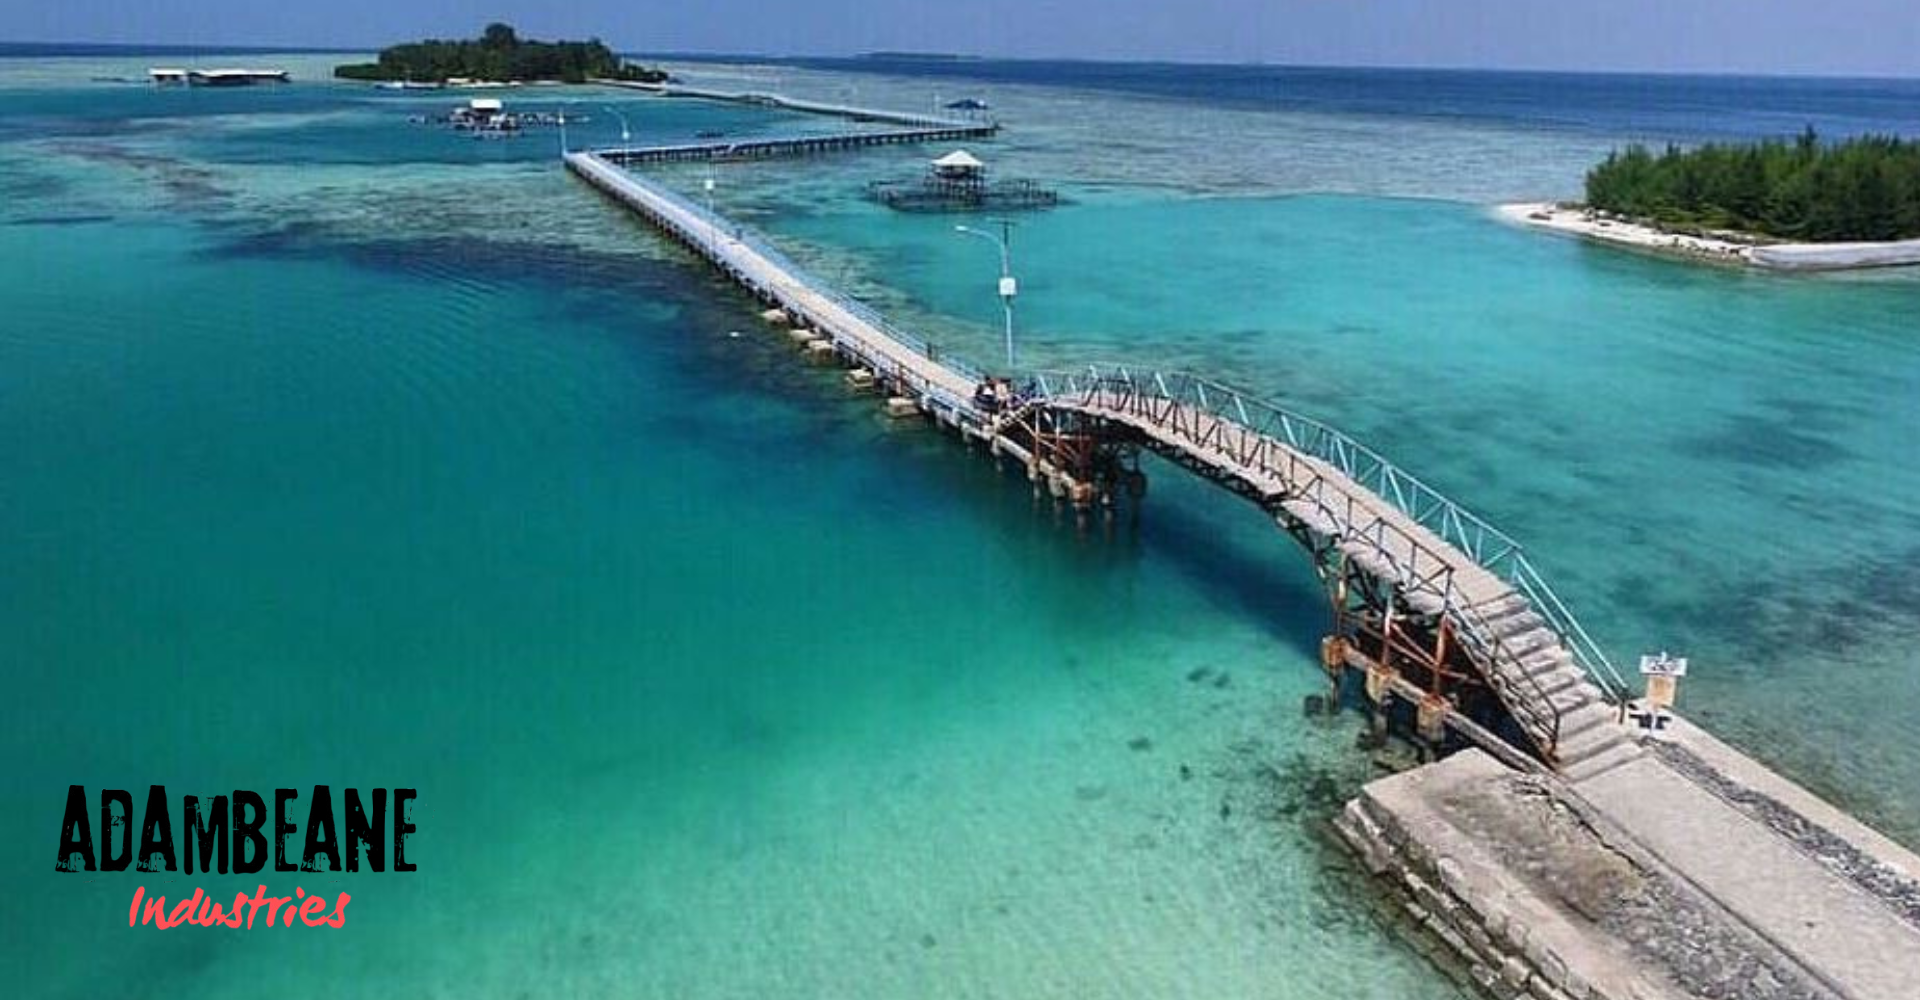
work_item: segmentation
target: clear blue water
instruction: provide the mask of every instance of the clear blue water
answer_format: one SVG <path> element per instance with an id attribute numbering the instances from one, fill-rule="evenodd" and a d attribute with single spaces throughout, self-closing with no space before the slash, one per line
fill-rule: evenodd
<path id="1" fill-rule="evenodd" d="M 1088 531 L 1033 504 L 1024 483 L 939 437 L 888 423 L 756 328 L 744 301 L 556 169 L 549 137 L 479 144 L 405 122 L 451 101 L 323 84 L 216 95 L 89 82 L 143 71 L 146 61 L 80 54 L 0 64 L 0 647 L 6 656 L 0 837 L 16 860 L 0 881 L 18 914 L 0 948 L 0 974 L 32 996 L 308 992 L 355 995 L 1447 997 L 1454 994 L 1357 905 L 1366 890 L 1320 835 L 1329 808 L 1372 769 L 1352 747 L 1355 721 L 1301 719 L 1324 612 L 1304 563 L 1252 512 L 1160 468 L 1141 522 Z M 1221 94 L 1158 95 L 1165 68 L 1003 82 L 992 65 L 966 81 L 1010 115 L 991 162 L 1067 185 L 1073 205 L 1025 219 L 1016 237 L 1024 350 L 1035 364 L 1121 356 L 1220 374 L 1336 420 L 1518 534 L 1619 657 L 1666 645 L 1696 658 L 1682 706 L 1738 743 L 1915 843 L 1920 842 L 1910 647 L 1920 632 L 1920 484 L 1911 458 L 1920 372 L 1911 277 L 1795 281 L 1692 268 L 1504 229 L 1478 201 L 1563 188 L 1650 103 L 1643 81 L 1581 80 L 1560 112 L 1575 128 L 1541 130 L 1503 110 L 1512 81 L 1458 82 L 1466 112 L 1267 107 Z M 153 781 L 180 793 L 314 784 L 420 787 L 418 874 L 352 877 L 349 925 L 329 934 L 123 930 L 132 876 L 82 882 L 45 865 L 67 783 L 136 788 Z M 917 169 L 919 150 L 722 169 L 717 202 L 891 313 L 977 358 L 996 352 L 993 260 L 941 218 L 890 215 L 856 198 L 868 179 Z M 922 73 L 700 63 L 689 76 L 920 107 L 964 85 Z M 649 137 L 824 126 L 727 109 L 567 91 L 588 112 L 613 102 Z M 1878 120 L 1891 91 L 1845 85 L 1806 99 L 1799 80 L 1760 88 L 1756 104 L 1812 99 L 1832 120 Z M 1197 134 L 1245 141 L 1199 159 L 1174 140 Z M 605 142 L 619 126 L 602 112 L 585 130 Z M 329 60 L 288 57 L 304 80 Z"/>
<path id="2" fill-rule="evenodd" d="M 1912 135 L 1920 128 L 1913 109 L 1920 96 L 1920 80 L 1574 73 L 1080 62 L 1071 61 L 931 60 L 879 56 L 854 59 L 793 59 L 778 63 L 799 68 L 948 80 L 963 88 L 980 82 L 1065 87 L 1272 111 L 1498 123 L 1528 128 L 1688 141 L 1792 134 L 1810 125 L 1827 134 L 1846 135 L 1865 132 Z"/>

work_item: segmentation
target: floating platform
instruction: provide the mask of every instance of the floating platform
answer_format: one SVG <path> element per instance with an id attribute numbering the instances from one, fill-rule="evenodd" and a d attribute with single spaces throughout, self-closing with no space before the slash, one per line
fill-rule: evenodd
<path id="1" fill-rule="evenodd" d="M 1057 192 L 1025 179 L 997 181 L 991 179 L 985 163 L 965 150 L 956 150 L 930 162 L 925 176 L 911 181 L 881 181 L 868 185 L 868 197 L 897 210 L 926 212 L 1031 210 L 1054 207 L 1061 201 Z"/>
<path id="2" fill-rule="evenodd" d="M 1062 202 L 1058 192 L 1029 180 L 996 181 L 977 184 L 948 183 L 920 180 L 905 182 L 875 182 L 868 187 L 868 198 L 897 210 L 913 212 L 1014 211 L 1054 208 Z"/>

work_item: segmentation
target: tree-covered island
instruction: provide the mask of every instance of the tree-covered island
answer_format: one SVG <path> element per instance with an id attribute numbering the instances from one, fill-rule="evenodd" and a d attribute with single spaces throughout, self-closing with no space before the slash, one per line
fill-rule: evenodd
<path id="1" fill-rule="evenodd" d="M 1865 136 L 1824 144 L 1810 128 L 1793 141 L 1774 140 L 1748 144 L 1707 144 L 1687 151 L 1671 145 L 1658 154 L 1639 144 L 1613 153 L 1586 176 L 1586 200 L 1590 209 L 1649 223 L 1669 232 L 1727 231 L 1796 242 L 1888 241 L 1920 238 L 1920 142 L 1888 136 Z"/>
<path id="2" fill-rule="evenodd" d="M 596 38 L 585 42 L 568 41 L 548 42 L 520 39 L 510 25 L 493 23 L 475 40 L 429 40 L 392 46 L 381 51 L 376 62 L 336 66 L 334 76 L 347 80 L 438 82 L 460 78 L 501 83 L 546 80 L 581 83 L 597 78 L 659 83 L 668 79 L 666 72 L 626 62 Z"/>

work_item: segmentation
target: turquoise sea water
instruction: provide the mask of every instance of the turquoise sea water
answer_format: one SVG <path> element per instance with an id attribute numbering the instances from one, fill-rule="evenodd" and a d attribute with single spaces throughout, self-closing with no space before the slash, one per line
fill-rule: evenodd
<path id="1" fill-rule="evenodd" d="M 1322 839 L 1323 818 L 1372 768 L 1352 747 L 1356 721 L 1301 718 L 1325 613 L 1305 565 L 1254 513 L 1159 468 L 1141 521 L 1085 530 L 950 441 L 887 422 L 753 326 L 745 302 L 558 171 L 546 139 L 476 144 L 404 122 L 447 101 L 329 86 L 215 95 L 88 83 L 143 62 L 0 60 L 0 517 L 0 626 L 8 677 L 0 831 L 11 910 L 0 972 L 31 996 L 332 994 L 336 995 L 1447 997 L 1453 992 L 1364 914 L 1366 885 Z M 1026 82 L 991 90 L 1016 127 L 987 154 L 1010 171 L 1066 181 L 1074 204 L 1024 221 L 1016 236 L 1024 354 L 1037 365 L 1117 356 L 1217 373 L 1338 421 L 1520 536 L 1619 660 L 1662 645 L 1694 655 L 1684 706 L 1736 742 L 1917 844 L 1911 643 L 1920 632 L 1920 510 L 1913 456 L 1920 286 L 1904 276 L 1795 281 L 1698 269 L 1511 231 L 1488 218 L 1486 198 L 1562 193 L 1610 134 L 1183 103 Z M 67 783 L 139 789 L 152 781 L 179 793 L 313 785 L 420 788 L 414 874 L 343 878 L 355 901 L 339 932 L 128 931 L 120 924 L 132 889 L 218 883 L 55 875 L 47 864 Z M 997 354 L 993 260 L 942 218 L 887 215 L 854 197 L 866 180 L 918 169 L 916 151 L 722 169 L 716 201 L 896 316 L 979 359 Z M 823 126 L 731 109 L 566 92 L 589 112 L 615 102 L 649 137 Z M 927 104 L 934 82 L 783 68 L 702 67 L 700 73 L 903 106 Z M 1172 140 L 1180 133 L 1247 138 L 1202 158 Z M 605 142 L 619 126 L 601 112 L 584 130 Z"/>

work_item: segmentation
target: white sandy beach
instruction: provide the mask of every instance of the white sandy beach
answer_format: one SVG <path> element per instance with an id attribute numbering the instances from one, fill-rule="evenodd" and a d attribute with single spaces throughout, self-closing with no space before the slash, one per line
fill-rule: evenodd
<path id="1" fill-rule="evenodd" d="M 1583 208 L 1547 202 L 1504 204 L 1495 207 L 1496 214 L 1506 221 L 1552 232 L 1605 242 L 1645 251 L 1676 255 L 1719 263 L 1752 264 L 1754 245 L 1730 240 L 1674 234 L 1641 224 L 1601 217 Z"/>
<path id="2" fill-rule="evenodd" d="M 1582 207 L 1547 202 L 1509 203 L 1494 207 L 1497 215 L 1505 221 L 1551 232 L 1604 242 L 1642 251 L 1673 255 L 1713 263 L 1749 265 L 1773 270 L 1804 271 L 1852 270 L 1920 264 L 1920 240 L 1871 243 L 1800 244 L 1678 234 L 1635 222 L 1601 216 Z"/>

